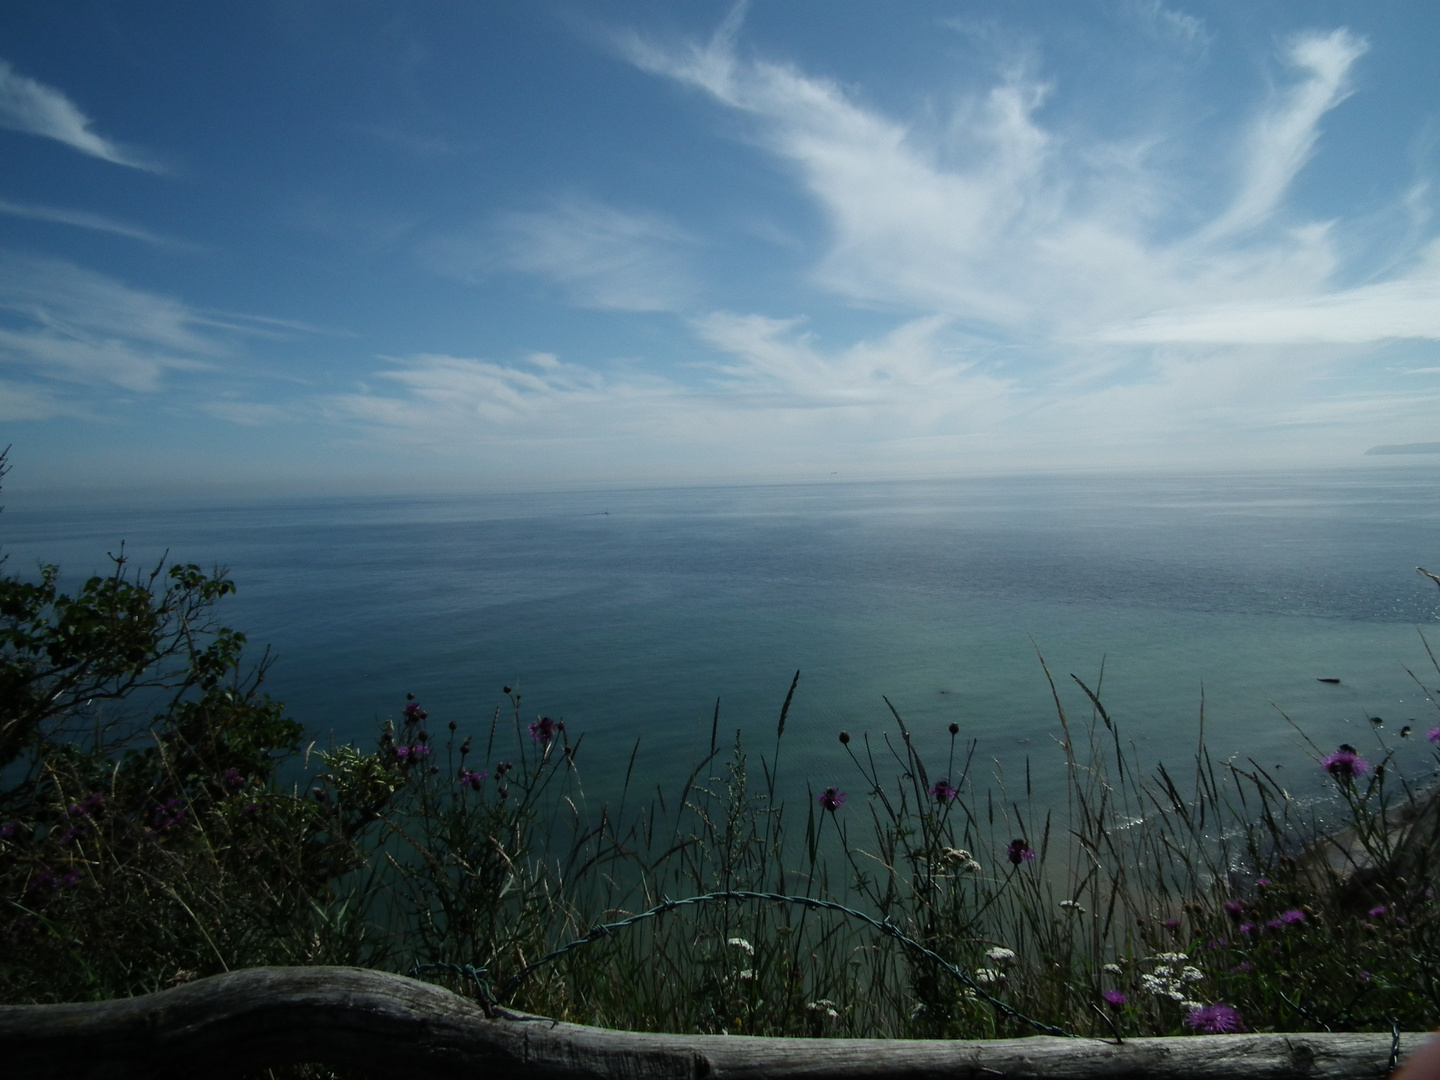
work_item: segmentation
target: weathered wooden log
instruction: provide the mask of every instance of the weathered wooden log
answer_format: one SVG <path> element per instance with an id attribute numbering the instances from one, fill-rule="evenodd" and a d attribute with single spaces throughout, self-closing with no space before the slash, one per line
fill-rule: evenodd
<path id="1" fill-rule="evenodd" d="M 981 1080 L 987 1078 L 1210 1080 L 1298 1080 L 1302 1078 L 1380 1078 L 1388 1073 L 1393 1040 L 1389 1034 L 1244 1034 L 1110 1041 L 1045 1037 L 987 1041 L 842 1040 L 666 1035 L 604 1030 L 506 1012 L 491 1019 L 474 1003 L 432 984 L 357 967 L 255 968 L 208 978 L 143 997 L 86 1004 L 0 1006 L 0 1075 L 10 1080 L 102 1078 L 228 1077 L 297 1061 L 357 1067 L 376 1077 L 511 1080 L 791 1078 L 825 1080 Z M 1399 1040 L 1402 1057 L 1427 1036 L 1408 1033 Z"/>

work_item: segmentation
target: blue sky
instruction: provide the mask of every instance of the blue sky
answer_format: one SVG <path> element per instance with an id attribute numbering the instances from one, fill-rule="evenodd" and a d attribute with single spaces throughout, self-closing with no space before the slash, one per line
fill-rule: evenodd
<path id="1" fill-rule="evenodd" d="M 50 3 L 0 6 L 0 441 L 13 443 L 11 488 L 232 485 L 349 490 L 965 475 L 1013 470 L 1361 465 L 1368 447 L 1440 440 L 1440 231 L 1434 218 L 1440 146 L 1440 5 L 1409 3 L 1187 3 L 1140 0 L 861 3 L 854 0 L 617 0 L 605 3 Z"/>

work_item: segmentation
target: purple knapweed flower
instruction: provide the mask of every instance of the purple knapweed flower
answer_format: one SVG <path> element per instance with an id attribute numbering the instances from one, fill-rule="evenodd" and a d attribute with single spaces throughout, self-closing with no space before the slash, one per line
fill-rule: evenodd
<path id="1" fill-rule="evenodd" d="M 1246 935 L 1255 933 L 1257 929 L 1257 925 L 1253 922 L 1244 922 L 1239 925 L 1238 932 Z"/>
<path id="2" fill-rule="evenodd" d="M 163 832 L 177 825 L 186 817 L 188 812 L 185 807 L 182 799 L 177 797 L 169 800 L 163 804 L 156 807 L 152 813 L 152 823 L 156 829 Z"/>
<path id="3" fill-rule="evenodd" d="M 411 748 L 407 745 L 398 745 L 394 750 L 396 758 L 403 762 L 409 759 Z"/>
<path id="4" fill-rule="evenodd" d="M 481 784 L 488 775 L 488 770 L 484 770 L 477 772 L 468 770 L 461 768 L 457 782 L 462 786 L 469 785 L 471 789 L 476 791 L 480 790 Z"/>
<path id="5" fill-rule="evenodd" d="M 1112 989 L 1103 991 L 1102 996 L 1106 1003 L 1113 1007 L 1120 1007 L 1126 1002 L 1126 995 L 1121 991 Z"/>
<path id="6" fill-rule="evenodd" d="M 68 814 L 73 817 L 89 817 L 104 805 L 105 797 L 102 792 L 94 792 L 85 799 L 73 804 L 68 807 Z"/>
<path id="7" fill-rule="evenodd" d="M 828 787 L 818 796 L 817 801 L 824 809 L 833 813 L 843 805 L 847 795 L 835 787 Z"/>
<path id="8" fill-rule="evenodd" d="M 1265 924 L 1268 929 L 1275 930 L 1279 930 L 1283 928 L 1284 924 L 1281 919 L 1277 917 L 1270 920 Z"/>
<path id="9" fill-rule="evenodd" d="M 1290 925 L 1305 922 L 1307 917 L 1304 911 L 1297 909 L 1292 909 L 1284 912 L 1279 916 L 1279 922 L 1283 925 Z"/>
<path id="10" fill-rule="evenodd" d="M 1351 781 L 1369 771 L 1370 764 L 1352 748 L 1343 744 L 1337 751 L 1321 759 L 1320 764 L 1328 772 L 1342 782 Z"/>
<path id="11" fill-rule="evenodd" d="M 1263 887 L 1271 885 L 1272 883 L 1270 879 L 1266 877 L 1261 877 L 1256 879 L 1255 883 L 1257 887 Z"/>
<path id="12" fill-rule="evenodd" d="M 1368 911 L 1369 916 L 1374 917 L 1379 917 L 1384 915 L 1387 913 L 1388 909 L 1386 905 L 1381 904 L 1373 907 Z"/>
<path id="13" fill-rule="evenodd" d="M 1437 726 L 1429 731 L 1426 736 L 1429 741 L 1435 744 L 1440 744 L 1440 726 Z"/>
<path id="14" fill-rule="evenodd" d="M 410 746 L 410 755 L 413 760 L 428 757 L 430 752 L 430 746 L 416 743 Z"/>
<path id="15" fill-rule="evenodd" d="M 1241 918 L 1244 908 L 1241 902 L 1232 900 L 1225 902 L 1224 909 L 1230 918 L 1237 921 Z"/>
<path id="16" fill-rule="evenodd" d="M 0 839 L 8 839 L 14 836 L 19 830 L 19 821 L 9 821 L 0 826 Z"/>
<path id="17" fill-rule="evenodd" d="M 556 733 L 564 730 L 563 721 L 557 722 L 548 717 L 542 717 L 530 724 L 529 729 L 533 740 L 544 743 L 548 743 L 555 737 Z"/>
<path id="18" fill-rule="evenodd" d="M 415 724 L 427 718 L 428 714 L 417 702 L 411 701 L 405 705 L 402 711 L 407 724 Z"/>
<path id="19" fill-rule="evenodd" d="M 1254 970 L 1254 965 L 1248 961 L 1242 961 L 1241 963 L 1231 968 L 1229 972 L 1235 974 L 1246 973 Z"/>
<path id="20" fill-rule="evenodd" d="M 1173 931 L 1178 931 L 1181 926 L 1181 921 L 1178 919 L 1166 919 L 1162 925 L 1167 929 Z"/>
<path id="21" fill-rule="evenodd" d="M 236 791 L 245 785 L 245 778 L 241 772 L 236 768 L 232 767 L 226 771 L 222 779 L 223 786 L 229 791 Z"/>
<path id="22" fill-rule="evenodd" d="M 1245 1029 L 1240 1013 L 1233 1007 L 1225 1003 L 1217 1002 L 1190 1010 L 1185 1018 L 1184 1023 L 1199 1033 L 1214 1034 L 1241 1032 Z"/>
<path id="23" fill-rule="evenodd" d="M 951 802 L 959 795 L 958 790 L 948 783 L 948 779 L 942 778 L 936 782 L 929 792 L 930 796 L 942 804 Z"/>
<path id="24" fill-rule="evenodd" d="M 1022 838 L 1018 838 L 1011 841 L 1007 848 L 1007 857 L 1012 864 L 1018 867 L 1022 861 L 1032 861 L 1037 857 L 1026 840 Z"/>

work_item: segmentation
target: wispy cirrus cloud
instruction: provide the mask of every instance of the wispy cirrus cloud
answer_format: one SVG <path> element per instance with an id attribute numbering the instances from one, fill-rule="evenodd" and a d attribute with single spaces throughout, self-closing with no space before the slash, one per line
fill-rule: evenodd
<path id="1" fill-rule="evenodd" d="M 1365 344 L 1397 339 L 1440 340 L 1440 246 L 1414 270 L 1394 280 L 1332 292 L 1161 311 L 1100 331 L 1099 340 L 1123 343 L 1181 343 L 1296 344 L 1319 343 Z"/>
<path id="2" fill-rule="evenodd" d="M 62 92 L 15 71 L 10 63 L 0 60 L 0 126 L 24 133 L 55 140 L 81 153 L 119 165 L 155 172 L 165 171 L 160 164 L 142 153 L 122 146 L 92 130 L 92 121 Z"/>
<path id="3" fill-rule="evenodd" d="M 1245 138 L 1240 187 L 1230 207 L 1195 238 L 1197 242 L 1213 241 L 1267 222 L 1296 177 L 1313 154 L 1319 138 L 1319 124 L 1324 116 L 1350 95 L 1349 76 L 1356 61 L 1368 51 L 1368 43 L 1342 28 L 1326 34 L 1305 34 L 1293 40 L 1285 50 L 1285 61 L 1302 75 L 1299 81 L 1281 91 L 1253 122 Z"/>
<path id="4" fill-rule="evenodd" d="M 657 214 L 624 210 L 583 197 L 561 198 L 542 210 L 510 212 L 459 235 L 433 240 L 425 249 L 425 259 L 438 269 L 467 278 L 504 270 L 531 275 L 558 287 L 569 302 L 594 309 L 648 312 L 682 310 L 695 301 L 696 283 L 683 252 L 697 243 L 686 231 Z"/>
<path id="5" fill-rule="evenodd" d="M 1038 121 L 1040 107 L 1056 89 L 1021 66 L 1007 72 L 985 93 L 967 101 L 938 133 L 861 105 L 840 85 L 787 64 L 739 56 L 733 18 L 707 42 L 660 46 L 636 34 L 620 38 L 623 53 L 639 67 L 704 93 L 721 106 L 751 118 L 756 141 L 791 168 L 830 224 L 830 242 L 813 270 L 818 283 L 849 299 L 933 311 L 1041 338 L 1062 336 L 1202 298 L 1217 302 L 1318 292 L 1337 266 L 1331 238 L 1324 225 L 1282 228 L 1275 215 L 1292 180 L 1316 148 L 1322 117 L 1346 98 L 1350 68 L 1365 51 L 1365 43 L 1345 30 L 1299 36 L 1285 52 L 1299 79 L 1276 96 L 1236 141 L 1235 196 L 1214 220 L 1176 240 L 1166 214 L 1181 180 L 1148 161 L 1148 148 L 1164 139 L 1142 131 L 1128 145 L 1102 145 L 1048 129 Z"/>
<path id="6" fill-rule="evenodd" d="M 102 215 L 76 210 L 33 204 L 19 203 L 0 199 L 0 214 L 18 218 L 60 224 L 110 234 L 136 240 L 159 247 L 188 247 L 189 245 L 140 227 Z"/>
<path id="7" fill-rule="evenodd" d="M 207 369 L 228 350 L 221 341 L 207 330 L 213 320 L 173 299 L 135 289 L 63 261 L 10 255 L 0 256 L 0 363 L 36 376 L 90 386 L 110 385 L 137 392 L 156 392 L 166 372 Z"/>

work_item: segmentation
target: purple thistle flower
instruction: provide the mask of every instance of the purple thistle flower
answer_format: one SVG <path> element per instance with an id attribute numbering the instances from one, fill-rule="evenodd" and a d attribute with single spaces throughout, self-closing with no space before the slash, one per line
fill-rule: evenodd
<path id="1" fill-rule="evenodd" d="M 563 724 L 560 724 L 548 717 L 543 717 L 530 724 L 529 728 L 533 741 L 548 743 L 553 739 L 557 731 L 563 730 Z"/>
<path id="2" fill-rule="evenodd" d="M 1238 901 L 1225 901 L 1224 909 L 1229 917 L 1233 920 L 1239 920 L 1243 912 L 1243 904 Z"/>
<path id="3" fill-rule="evenodd" d="M 1244 922 L 1239 925 L 1238 932 L 1246 935 L 1255 933 L 1257 929 L 1257 925 L 1253 922 Z"/>
<path id="4" fill-rule="evenodd" d="M 1381 904 L 1373 907 L 1368 911 L 1369 916 L 1374 917 L 1379 917 L 1385 915 L 1388 909 L 1386 905 Z"/>
<path id="5" fill-rule="evenodd" d="M 1018 838 L 1011 841 L 1007 848 L 1007 857 L 1012 864 L 1018 867 L 1022 861 L 1032 861 L 1037 857 L 1026 840 L 1022 838 Z"/>
<path id="6" fill-rule="evenodd" d="M 958 790 L 949 784 L 948 779 L 942 778 L 930 789 L 929 794 L 941 804 L 949 803 L 958 796 Z"/>
<path id="7" fill-rule="evenodd" d="M 828 787 L 818 796 L 817 801 L 824 809 L 833 813 L 842 806 L 847 796 L 845 792 L 840 791 L 835 787 Z"/>
<path id="8" fill-rule="evenodd" d="M 1163 926 L 1167 929 L 1173 931 L 1178 931 L 1181 926 L 1181 921 L 1178 919 L 1168 919 L 1163 922 Z"/>
<path id="9" fill-rule="evenodd" d="M 1198 1033 L 1211 1034 L 1238 1032 L 1246 1031 L 1239 1011 L 1226 1003 L 1216 1002 L 1190 1011 L 1183 1022 Z"/>
<path id="10" fill-rule="evenodd" d="M 471 789 L 476 791 L 480 790 L 481 784 L 488 775 L 488 770 L 484 770 L 477 772 L 468 770 L 461 768 L 457 782 L 462 786 L 469 785 Z"/>
<path id="11" fill-rule="evenodd" d="M 1297 909 L 1292 909 L 1284 912 L 1279 916 L 1279 921 L 1284 925 L 1290 925 L 1306 921 L 1306 915 L 1304 911 Z"/>
<path id="12" fill-rule="evenodd" d="M 407 745 L 400 745 L 395 747 L 395 757 L 404 763 L 409 757 L 411 748 Z"/>
<path id="13" fill-rule="evenodd" d="M 406 724 L 414 724 L 427 718 L 428 714 L 418 703 L 411 701 L 402 709 Z"/>
<path id="14" fill-rule="evenodd" d="M 222 783 L 227 790 L 232 792 L 240 789 L 245 783 L 245 778 L 241 772 L 236 768 L 232 767 L 226 771 L 222 779 Z"/>
<path id="15" fill-rule="evenodd" d="M 1427 740 L 1435 744 L 1440 744 L 1440 726 L 1437 726 L 1429 731 L 1426 736 Z"/>
<path id="16" fill-rule="evenodd" d="M 1283 928 L 1284 924 L 1281 919 L 1277 917 L 1268 921 L 1265 925 L 1268 929 L 1275 930 L 1279 930 Z"/>
<path id="17" fill-rule="evenodd" d="M 152 813 L 152 822 L 156 830 L 163 832 L 168 830 L 178 824 L 186 818 L 188 812 L 182 799 L 177 797 L 171 799 L 154 809 Z"/>
<path id="18" fill-rule="evenodd" d="M 1344 744 L 1337 751 L 1321 759 L 1320 764 L 1328 772 L 1342 782 L 1352 781 L 1370 770 L 1370 764 L 1352 748 Z"/>
<path id="19" fill-rule="evenodd" d="M 1112 989 L 1103 991 L 1102 996 L 1106 1003 L 1113 1007 L 1117 1008 L 1123 1005 L 1126 1000 L 1126 995 L 1121 991 Z"/>
<path id="20" fill-rule="evenodd" d="M 409 748 L 412 760 L 428 757 L 431 748 L 427 745 L 421 744 L 414 744 Z"/>

